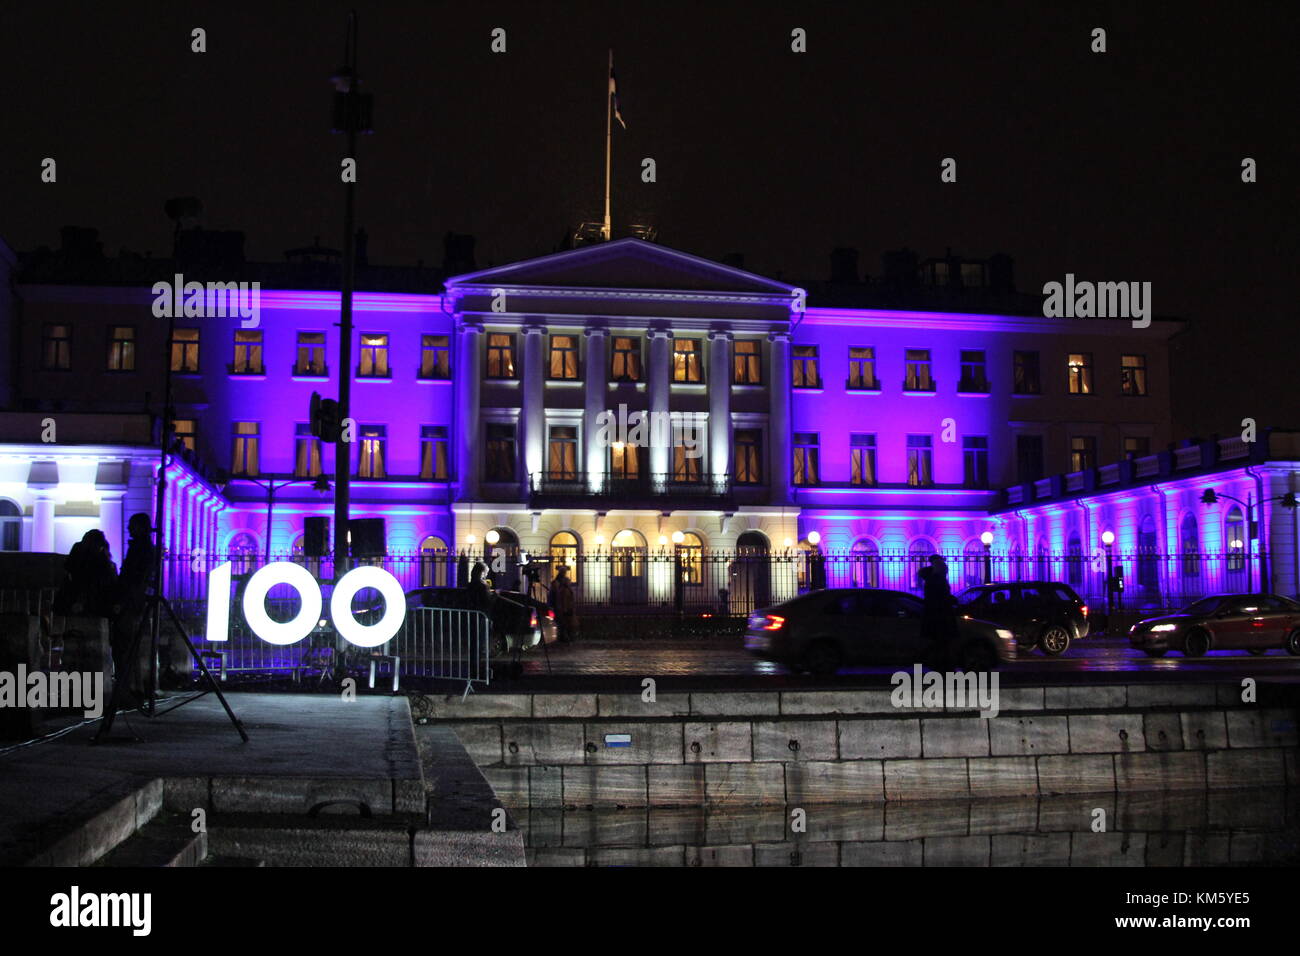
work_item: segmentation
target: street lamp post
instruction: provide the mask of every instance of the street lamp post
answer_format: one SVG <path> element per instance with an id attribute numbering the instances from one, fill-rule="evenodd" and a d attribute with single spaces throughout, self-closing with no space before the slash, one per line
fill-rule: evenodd
<path id="1" fill-rule="evenodd" d="M 1108 614 L 1114 610 L 1116 594 L 1114 576 L 1113 553 L 1113 547 L 1115 536 L 1112 531 L 1108 530 L 1102 534 L 1102 540 L 1106 553 L 1106 604 Z"/>
<path id="2" fill-rule="evenodd" d="M 991 549 L 994 538 L 992 532 L 986 530 L 980 535 L 980 540 L 984 548 L 984 583 L 987 584 L 991 583 L 992 577 L 992 564 Z"/>
<path id="3" fill-rule="evenodd" d="M 265 489 L 267 496 L 266 529 L 264 555 L 264 564 L 270 564 L 273 510 L 276 492 L 284 487 L 308 481 L 312 481 L 314 489 L 322 494 L 326 493 L 331 489 L 328 481 L 323 475 L 319 475 L 314 478 L 295 478 L 279 480 L 271 476 L 264 481 L 257 478 L 245 477 L 240 478 Z"/>
<path id="4" fill-rule="evenodd" d="M 371 95 L 360 93 L 360 78 L 357 72 L 357 16 L 354 10 L 348 16 L 345 62 L 330 79 L 334 87 L 332 132 L 344 132 L 348 138 L 346 158 L 356 163 L 358 133 L 370 132 Z M 352 181 L 345 180 L 345 216 L 340 320 L 338 412 L 340 423 L 346 425 L 350 410 L 350 389 L 352 373 L 352 303 L 355 274 L 355 168 Z M 338 436 L 335 449 L 334 550 L 334 571 L 336 579 L 348 571 L 350 552 L 349 520 L 350 462 L 347 439 L 349 430 L 344 426 Z"/>

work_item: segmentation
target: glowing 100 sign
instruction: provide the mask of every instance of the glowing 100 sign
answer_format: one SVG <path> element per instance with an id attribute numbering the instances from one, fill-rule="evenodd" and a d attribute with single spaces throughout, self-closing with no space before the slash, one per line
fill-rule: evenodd
<path id="1" fill-rule="evenodd" d="M 250 577 L 243 595 L 244 617 L 254 634 L 271 645 L 285 646 L 297 643 L 313 631 L 321 618 L 323 599 L 319 583 L 303 566 L 288 562 L 276 562 L 263 566 Z M 338 633 L 351 644 L 364 648 L 378 647 L 392 638 L 403 624 L 406 611 L 406 600 L 401 585 L 393 575 L 380 567 L 362 566 L 349 571 L 335 585 L 330 598 L 330 616 Z M 228 640 L 230 602 L 224 598 L 230 594 L 232 563 L 226 562 L 209 571 L 206 638 L 209 642 Z M 302 605 L 294 619 L 284 622 L 275 621 L 266 612 L 265 601 L 270 590 L 277 585 L 286 585 L 296 590 Z M 385 605 L 383 617 L 373 624 L 363 625 L 352 614 L 352 600 L 356 594 L 367 587 L 380 591 Z"/>

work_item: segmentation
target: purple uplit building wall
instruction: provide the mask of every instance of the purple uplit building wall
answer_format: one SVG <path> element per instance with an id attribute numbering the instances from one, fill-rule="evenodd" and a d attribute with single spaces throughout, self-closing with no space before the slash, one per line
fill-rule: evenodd
<path id="1" fill-rule="evenodd" d="M 12 396 L 0 436 L 0 516 L 10 550 L 60 550 L 97 522 L 122 554 L 120 511 L 150 510 L 150 439 L 139 423 L 111 448 L 92 446 L 84 426 L 43 443 L 40 423 L 157 411 L 170 359 L 180 452 L 167 540 L 174 553 L 301 554 L 307 517 L 330 518 L 333 452 L 308 433 L 310 395 L 335 396 L 341 372 L 353 376 L 352 514 L 383 519 L 390 553 L 481 553 L 489 534 L 514 562 L 521 552 L 579 558 L 579 586 L 588 602 L 639 603 L 673 588 L 654 554 L 680 550 L 774 555 L 819 547 L 836 583 L 910 587 L 915 562 L 936 551 L 955 557 L 954 584 L 983 581 L 988 531 L 995 575 L 1052 577 L 1096 594 L 1105 531 L 1130 593 L 1160 604 L 1184 593 L 1254 586 L 1297 594 L 1295 513 L 1278 502 L 1298 487 L 1300 448 L 1289 433 L 1176 445 L 1170 432 L 1169 340 L 1183 325 L 1160 318 L 1140 330 L 1126 320 L 820 306 L 814 292 L 636 239 L 624 239 L 449 278 L 440 294 L 357 293 L 353 369 L 338 370 L 338 293 L 264 288 L 256 327 L 233 317 L 178 317 L 170 349 L 147 282 L 128 286 L 19 282 L 7 306 L 16 360 L 6 374 Z M 670 442 L 601 427 L 639 412 L 672 424 Z M 762 590 L 774 601 L 797 585 L 774 580 Z M 1222 496 L 1216 505 L 1201 503 L 1206 489 Z M 128 462 L 115 473 L 101 461 Z"/>

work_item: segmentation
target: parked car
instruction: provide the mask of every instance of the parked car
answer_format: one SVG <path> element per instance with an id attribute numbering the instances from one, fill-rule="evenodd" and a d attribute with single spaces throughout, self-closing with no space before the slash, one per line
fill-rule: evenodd
<path id="1" fill-rule="evenodd" d="M 1064 583 L 1045 581 L 1027 581 L 1010 583 L 993 583 L 966 588 L 958 597 L 959 611 L 979 619 L 990 621 L 1009 629 L 1015 634 L 1018 646 L 1029 649 L 1040 648 L 1048 656 L 1058 656 L 1068 649 L 1072 641 L 1088 636 L 1090 627 L 1087 606 L 1074 590 Z"/>
<path id="2" fill-rule="evenodd" d="M 488 612 L 491 640 L 491 656 L 506 657 L 542 644 L 554 642 L 556 631 L 553 613 L 542 603 L 517 592 L 496 592 Z M 408 611 L 420 608 L 440 608 L 471 609 L 469 593 L 465 588 L 426 587 L 410 591 L 406 594 Z"/>
<path id="3" fill-rule="evenodd" d="M 1211 650 L 1222 649 L 1245 650 L 1258 656 L 1273 648 L 1285 648 L 1291 655 L 1300 655 L 1300 603 L 1283 596 L 1271 594 L 1228 594 L 1209 597 L 1194 602 L 1177 613 L 1144 619 L 1133 625 L 1129 633 L 1130 645 L 1153 657 L 1161 657 L 1173 648 L 1189 657 L 1201 657 Z"/>
<path id="4" fill-rule="evenodd" d="M 778 662 L 796 671 L 805 671 L 821 675 L 835 673 L 842 665 L 885 664 L 912 664 L 926 661 L 930 643 L 921 635 L 922 601 L 907 592 L 871 589 L 831 589 L 811 592 L 772 607 L 757 610 L 750 616 L 745 638 L 745 650 L 761 659 Z M 958 665 L 965 670 L 987 670 L 1016 657 L 1012 631 L 975 618 L 959 617 Z"/>

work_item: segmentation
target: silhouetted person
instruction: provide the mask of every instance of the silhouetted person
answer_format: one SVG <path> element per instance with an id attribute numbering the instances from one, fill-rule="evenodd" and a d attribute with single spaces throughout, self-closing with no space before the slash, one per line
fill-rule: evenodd
<path id="1" fill-rule="evenodd" d="M 493 596 L 485 580 L 487 568 L 483 562 L 476 562 L 473 567 L 466 588 L 468 596 L 468 604 L 473 609 L 488 612 L 491 605 Z"/>
<path id="2" fill-rule="evenodd" d="M 573 587 L 568 575 L 568 566 L 560 565 L 552 582 L 549 597 L 549 604 L 555 612 L 559 641 L 568 643 L 573 640 L 577 630 L 576 603 Z"/>
<path id="3" fill-rule="evenodd" d="M 113 617 L 117 593 L 117 571 L 112 561 L 109 543 L 101 530 L 91 529 L 72 548 L 65 563 L 65 580 L 58 602 L 65 614 L 95 617 Z"/>
<path id="4" fill-rule="evenodd" d="M 125 658 L 146 610 L 148 594 L 156 584 L 156 552 L 151 539 L 152 529 L 149 514 L 136 512 L 130 519 L 128 525 L 129 543 L 118 580 L 120 611 L 116 618 L 112 634 L 112 643 L 116 672 L 127 679 L 131 690 L 141 693 L 144 683 L 144 666 L 141 662 L 151 649 L 148 639 L 142 638 L 143 655 L 138 653 L 133 661 Z"/>
<path id="5" fill-rule="evenodd" d="M 936 554 L 929 557 L 929 566 L 921 569 L 918 576 L 921 582 L 923 607 L 921 629 L 922 636 L 929 642 L 929 654 L 936 667 L 941 669 L 950 665 L 958 632 L 955 609 L 956 601 L 951 592 L 948 581 L 946 561 Z"/>

